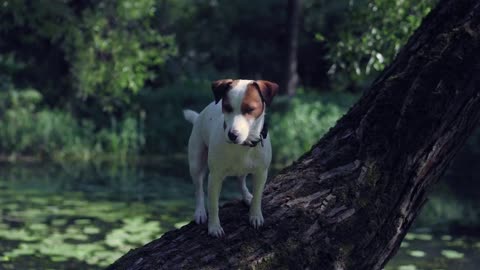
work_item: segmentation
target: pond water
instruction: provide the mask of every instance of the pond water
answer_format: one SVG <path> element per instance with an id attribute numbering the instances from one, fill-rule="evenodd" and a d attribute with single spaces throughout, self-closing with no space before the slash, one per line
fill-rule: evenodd
<path id="1" fill-rule="evenodd" d="M 130 249 L 140 246 L 160 236 L 165 232 L 182 226 L 189 221 L 194 209 L 193 188 L 188 175 L 187 164 L 181 159 L 157 162 L 161 165 L 138 168 L 113 167 L 42 165 L 2 165 L 0 172 L 0 269 L 102 269 Z M 398 254 L 385 269 L 390 270 L 476 269 L 480 262 L 480 239 L 466 234 L 456 234 L 446 233 L 432 234 L 430 229 L 423 224 L 407 235 Z M 226 181 L 220 198 L 224 201 L 240 197 L 236 189 L 236 181 Z"/>

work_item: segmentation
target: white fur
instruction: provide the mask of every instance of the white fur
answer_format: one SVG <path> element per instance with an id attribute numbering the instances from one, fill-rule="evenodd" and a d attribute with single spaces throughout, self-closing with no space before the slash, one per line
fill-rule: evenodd
<path id="1" fill-rule="evenodd" d="M 183 110 L 184 115 L 185 119 L 193 124 L 197 118 L 199 114 L 198 113 L 191 110 L 190 110 L 186 109 L 188 110 Z"/>
<path id="2" fill-rule="evenodd" d="M 240 113 L 240 105 L 250 80 L 240 80 L 235 87 L 229 90 L 227 94 L 233 109 L 232 113 L 223 114 L 221 102 L 217 104 L 211 103 L 195 118 L 195 112 L 188 110 L 184 111 L 186 119 L 193 122 L 193 127 L 188 146 L 188 156 L 191 176 L 195 187 L 196 207 L 194 217 L 198 224 L 205 223 L 207 219 L 204 202 L 203 181 L 208 168 L 209 169 L 208 182 L 208 231 L 210 235 L 217 237 L 224 235 L 218 215 L 218 204 L 222 183 L 226 176 L 237 176 L 244 200 L 250 207 L 249 215 L 250 223 L 256 228 L 262 226 L 264 221 L 261 209 L 261 199 L 271 160 L 271 145 L 269 135 L 264 139 L 263 146 L 259 143 L 254 147 L 240 145 L 245 142 L 257 140 L 263 127 L 265 111 L 257 119 L 248 120 Z M 248 174 L 253 174 L 253 196 L 249 192 L 244 180 Z M 230 129 L 238 131 L 239 135 L 235 143 L 230 142 L 227 134 Z M 227 127 L 224 130 L 224 120 Z"/>

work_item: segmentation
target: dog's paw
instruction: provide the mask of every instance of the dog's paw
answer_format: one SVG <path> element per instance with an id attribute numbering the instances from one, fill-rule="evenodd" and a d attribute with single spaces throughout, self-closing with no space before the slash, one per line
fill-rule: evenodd
<path id="1" fill-rule="evenodd" d="M 204 224 L 207 220 L 207 216 L 206 212 L 204 208 L 199 208 L 201 209 L 196 209 L 194 215 L 194 219 L 197 224 Z"/>
<path id="2" fill-rule="evenodd" d="M 215 224 L 213 225 L 209 225 L 208 228 L 208 232 L 211 236 L 219 238 L 224 236 L 225 234 L 223 229 L 220 224 Z"/>
<path id="3" fill-rule="evenodd" d="M 252 205 L 251 204 L 252 198 L 253 198 L 252 194 L 248 193 L 246 194 L 244 194 L 243 197 L 243 202 L 248 206 Z"/>
<path id="4" fill-rule="evenodd" d="M 256 229 L 260 228 L 263 225 L 264 221 L 263 215 L 260 213 L 261 214 L 250 215 L 249 220 L 250 220 L 250 224 Z"/>

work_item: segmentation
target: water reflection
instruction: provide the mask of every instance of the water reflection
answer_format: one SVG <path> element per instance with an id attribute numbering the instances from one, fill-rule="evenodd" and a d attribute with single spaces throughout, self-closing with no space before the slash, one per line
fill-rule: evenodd
<path id="1" fill-rule="evenodd" d="M 187 168 L 170 164 L 169 170 L 147 168 L 75 167 L 62 168 L 57 165 L 13 166 L 3 166 L 0 175 L 0 269 L 65 269 L 100 268 L 107 265 L 132 248 L 142 245 L 158 237 L 164 232 L 183 225 L 189 220 L 193 209 L 193 191 L 190 181 L 183 170 L 175 171 L 171 168 Z M 234 186 L 226 183 L 223 199 L 230 199 L 235 196 Z"/>
<path id="2" fill-rule="evenodd" d="M 190 220 L 194 204 L 193 189 L 183 157 L 140 167 L 122 167 L 81 165 L 64 167 L 57 165 L 2 165 L 0 172 L 0 269 L 101 269 L 132 248 L 140 246 L 160 236 L 165 232 L 183 225 Z M 421 215 L 414 230 L 424 232 L 408 234 L 399 253 L 385 269 L 389 270 L 474 269 L 480 262 L 480 240 L 471 236 L 449 234 L 448 226 L 435 223 L 439 220 L 451 220 L 444 215 L 451 215 L 455 221 L 476 207 L 470 202 L 463 202 L 449 190 L 445 183 L 438 190 Z M 226 181 L 222 193 L 222 201 L 239 197 L 235 181 Z M 475 228 L 475 225 L 462 224 L 460 228 Z M 464 212 L 457 212 L 461 206 Z"/>
<path id="3" fill-rule="evenodd" d="M 480 238 L 468 236 L 454 236 L 446 234 L 414 233 L 408 233 L 402 243 L 401 249 L 392 261 L 385 268 L 385 270 L 433 270 L 437 269 L 464 270 L 476 270 L 480 264 Z"/>

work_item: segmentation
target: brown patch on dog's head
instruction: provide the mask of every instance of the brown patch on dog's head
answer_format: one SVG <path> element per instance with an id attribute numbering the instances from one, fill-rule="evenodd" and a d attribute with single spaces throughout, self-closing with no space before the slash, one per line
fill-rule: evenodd
<path id="1" fill-rule="evenodd" d="M 268 106 L 270 105 L 279 88 L 277 84 L 269 81 L 261 80 L 257 80 L 251 84 L 255 85 L 260 92 L 261 96 L 263 100 L 266 104 Z"/>
<path id="2" fill-rule="evenodd" d="M 245 92 L 241 105 L 241 113 L 248 119 L 255 119 L 261 116 L 264 110 L 263 100 L 257 87 L 252 83 L 247 86 L 247 90 Z"/>
<path id="3" fill-rule="evenodd" d="M 211 86 L 214 96 L 215 102 L 216 104 L 226 95 L 227 91 L 233 87 L 235 83 L 235 81 L 231 79 L 223 79 L 221 80 L 213 81 Z"/>

